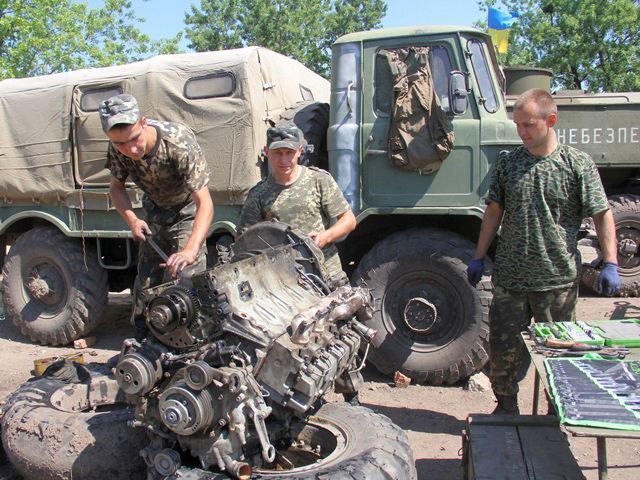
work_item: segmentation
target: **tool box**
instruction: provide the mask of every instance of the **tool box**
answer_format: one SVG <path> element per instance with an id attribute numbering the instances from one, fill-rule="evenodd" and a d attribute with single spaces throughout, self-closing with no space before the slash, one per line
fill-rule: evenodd
<path id="1" fill-rule="evenodd" d="M 533 326 L 533 331 L 536 338 L 542 339 L 542 343 L 547 339 L 578 342 L 590 345 L 604 346 L 605 342 L 605 338 L 601 335 L 599 330 L 595 329 L 585 322 L 577 321 L 579 322 L 555 322 L 535 323 Z"/>
<path id="2" fill-rule="evenodd" d="M 640 347 L 640 319 L 632 318 L 628 319 L 591 321 L 585 322 L 594 333 L 603 338 L 606 346 Z"/>
<path id="3" fill-rule="evenodd" d="M 466 427 L 462 433 L 463 441 L 463 457 L 462 461 L 464 478 L 470 480 L 488 480 L 581 479 L 585 478 L 569 447 L 569 443 L 559 427 L 558 418 L 551 416 L 499 415 L 473 414 L 468 416 Z"/>

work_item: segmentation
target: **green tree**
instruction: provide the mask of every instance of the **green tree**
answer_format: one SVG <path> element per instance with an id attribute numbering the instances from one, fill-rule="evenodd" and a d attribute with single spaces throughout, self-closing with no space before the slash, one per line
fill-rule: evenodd
<path id="1" fill-rule="evenodd" d="M 316 72 L 328 77 L 330 66 L 330 46 L 339 36 L 350 32 L 378 28 L 387 10 L 386 2 L 382 0 L 201 0 L 199 8 L 192 4 L 191 11 L 185 15 L 186 37 L 190 42 L 189 47 L 197 51 L 217 50 L 252 45 L 264 46 L 297 59 Z"/>
<path id="2" fill-rule="evenodd" d="M 153 42 L 135 26 L 142 20 L 135 15 L 128 0 L 106 0 L 101 8 L 89 8 L 87 3 L 68 0 L 0 0 L 0 78 L 17 78 L 91 67 L 114 65 L 139 60 L 157 52 L 172 53 L 178 50 L 178 38 Z"/>
<path id="3" fill-rule="evenodd" d="M 640 0 L 502 0 L 497 6 L 504 6 L 507 10 L 520 12 L 520 16 L 512 28 L 509 51 L 500 57 L 506 65 L 527 64 L 553 69 L 556 86 L 569 89 L 582 89 L 593 92 L 604 91 L 640 91 Z M 478 2 L 483 8 L 498 3 L 494 0 Z"/>

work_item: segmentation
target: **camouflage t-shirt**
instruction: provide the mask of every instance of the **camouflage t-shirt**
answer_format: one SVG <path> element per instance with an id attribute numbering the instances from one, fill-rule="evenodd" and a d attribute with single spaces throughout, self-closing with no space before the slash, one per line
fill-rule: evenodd
<path id="1" fill-rule="evenodd" d="M 107 161 L 105 167 L 111 171 L 111 175 L 121 182 L 125 182 L 128 178 L 140 188 L 156 205 L 164 207 L 181 205 L 190 200 L 190 195 L 208 184 L 209 178 L 209 169 L 202 151 L 191 129 L 181 124 L 148 120 L 148 128 L 156 128 L 158 136 L 155 148 L 140 160 L 134 160 L 118 152 L 110 142 Z"/>
<path id="2" fill-rule="evenodd" d="M 501 152 L 496 163 L 486 202 L 496 202 L 504 207 L 504 212 L 492 279 L 494 284 L 510 290 L 525 291 L 542 291 L 570 286 L 576 280 L 580 257 L 577 247 L 577 236 L 582 220 L 609 208 L 597 169 L 589 155 L 574 148 L 560 145 L 551 155 L 544 157 L 534 157 L 522 146 L 510 152 Z"/>
<path id="3" fill-rule="evenodd" d="M 327 172 L 312 167 L 308 168 L 303 166 L 299 177 L 293 184 L 286 186 L 280 185 L 271 177 L 267 177 L 250 190 L 242 211 L 238 226 L 238 231 L 262 221 L 275 219 L 284 222 L 305 233 L 324 231 L 330 227 L 332 219 L 349 210 L 350 207 L 335 181 Z M 341 266 L 336 246 L 331 244 L 323 249 L 325 260 L 325 265 L 330 276 L 340 273 Z"/>

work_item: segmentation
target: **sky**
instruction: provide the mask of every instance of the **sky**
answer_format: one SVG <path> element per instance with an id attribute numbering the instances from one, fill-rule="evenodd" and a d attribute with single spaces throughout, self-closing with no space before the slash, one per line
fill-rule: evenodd
<path id="1" fill-rule="evenodd" d="M 476 21 L 482 19 L 477 0 L 387 0 L 387 13 L 382 22 L 384 28 L 423 25 L 452 25 L 471 26 Z M 200 0 L 132 0 L 132 4 L 140 18 L 144 18 L 145 22 L 139 25 L 140 30 L 154 39 L 174 37 L 183 27 L 184 12 L 190 9 L 190 5 L 200 6 Z M 90 7 L 104 4 L 103 0 L 89 0 Z"/>

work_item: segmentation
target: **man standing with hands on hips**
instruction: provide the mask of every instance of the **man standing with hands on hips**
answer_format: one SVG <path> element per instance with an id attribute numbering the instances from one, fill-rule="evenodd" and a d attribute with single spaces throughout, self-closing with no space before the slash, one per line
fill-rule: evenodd
<path id="1" fill-rule="evenodd" d="M 494 294 L 490 312 L 489 359 L 491 384 L 498 403 L 493 413 L 519 414 L 517 374 L 522 360 L 523 347 L 520 333 L 528 327 L 532 317 L 538 322 L 573 321 L 575 317 L 581 260 L 577 245 L 577 237 L 583 218 L 593 217 L 603 259 L 603 265 L 598 282 L 601 292 L 612 296 L 621 289 L 617 267 L 615 225 L 596 166 L 588 154 L 559 143 L 553 128 L 557 121 L 557 108 L 551 95 L 543 89 L 531 89 L 519 96 L 514 106 L 513 118 L 523 145 L 510 152 L 501 152 L 494 167 L 475 255 L 468 265 L 468 280 L 474 287 L 481 279 L 484 268 L 484 258 L 501 226 L 501 234 L 498 240 L 492 276 Z"/>
<path id="2" fill-rule="evenodd" d="M 203 154 L 193 132 L 185 125 L 148 119 L 141 114 L 136 99 L 129 94 L 119 94 L 100 103 L 99 112 L 103 130 L 109 138 L 108 157 L 105 167 L 111 171 L 110 190 L 111 199 L 117 211 L 127 223 L 135 240 L 141 242 L 138 257 L 138 269 L 133 291 L 134 299 L 132 322 L 141 336 L 145 330 L 141 293 L 143 289 L 163 283 L 165 271 L 174 278 L 183 273 L 188 276 L 206 268 L 206 236 L 214 214 L 212 199 L 208 190 L 209 170 Z M 137 218 L 124 185 L 128 178 L 144 192 L 143 201 L 145 219 Z M 151 234 L 161 250 L 170 254 L 165 264 L 145 240 Z"/>

